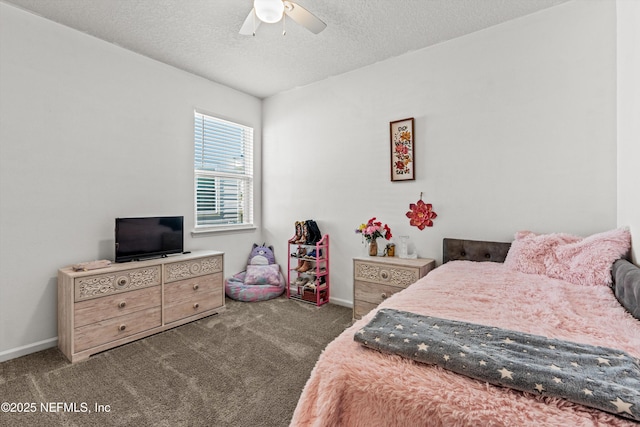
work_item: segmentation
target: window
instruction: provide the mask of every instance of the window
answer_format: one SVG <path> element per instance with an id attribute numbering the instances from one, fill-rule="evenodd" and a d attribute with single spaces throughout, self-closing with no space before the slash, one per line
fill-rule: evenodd
<path id="1" fill-rule="evenodd" d="M 221 228 L 253 224 L 253 128 L 194 112 L 194 140 L 195 152 L 194 159 L 196 228 Z"/>

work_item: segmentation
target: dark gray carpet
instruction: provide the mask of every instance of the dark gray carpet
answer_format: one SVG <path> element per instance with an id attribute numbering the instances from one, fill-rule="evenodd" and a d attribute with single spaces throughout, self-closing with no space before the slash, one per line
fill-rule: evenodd
<path id="1" fill-rule="evenodd" d="M 23 404 L 35 403 L 36 413 L 0 413 L 0 426 L 128 426 L 287 426 L 304 385 L 322 349 L 351 323 L 351 309 L 329 304 L 320 308 L 283 298 L 269 301 L 254 303 L 243 303 L 227 299 L 227 311 L 93 356 L 89 360 L 71 365 L 57 349 L 50 349 L 0 364 L 0 402 Z M 109 412 L 95 413 L 95 404 L 109 405 Z M 51 412 L 44 411 L 41 404 L 46 404 Z"/>

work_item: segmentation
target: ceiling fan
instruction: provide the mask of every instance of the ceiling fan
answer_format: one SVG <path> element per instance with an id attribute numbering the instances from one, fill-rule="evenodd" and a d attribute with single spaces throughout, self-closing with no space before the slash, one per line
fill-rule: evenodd
<path id="1" fill-rule="evenodd" d="M 285 0 L 254 0 L 254 6 L 244 22 L 239 32 L 241 35 L 254 35 L 261 22 L 270 23 L 276 23 L 283 19 L 285 15 L 315 34 L 319 33 L 325 29 L 327 25 L 321 20 L 304 8 L 296 3 Z"/>

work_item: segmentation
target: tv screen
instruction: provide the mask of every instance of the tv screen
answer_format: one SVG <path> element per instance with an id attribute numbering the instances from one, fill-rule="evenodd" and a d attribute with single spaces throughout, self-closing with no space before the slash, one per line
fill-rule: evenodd
<path id="1" fill-rule="evenodd" d="M 115 262 L 122 262 L 147 258 L 160 257 L 183 252 L 183 216 L 165 216 L 161 217 L 116 218 L 115 227 Z"/>

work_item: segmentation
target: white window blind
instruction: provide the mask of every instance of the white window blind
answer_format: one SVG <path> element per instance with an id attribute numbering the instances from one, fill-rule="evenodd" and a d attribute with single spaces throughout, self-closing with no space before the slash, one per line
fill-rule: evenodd
<path id="1" fill-rule="evenodd" d="M 194 112 L 194 146 L 195 206 L 196 228 L 212 228 L 239 225 L 251 225 L 253 221 L 253 128 Z"/>

